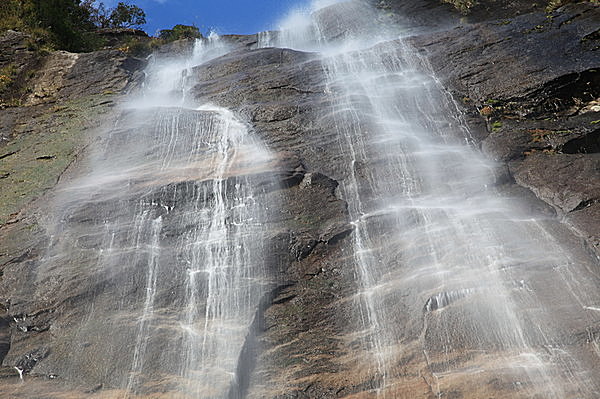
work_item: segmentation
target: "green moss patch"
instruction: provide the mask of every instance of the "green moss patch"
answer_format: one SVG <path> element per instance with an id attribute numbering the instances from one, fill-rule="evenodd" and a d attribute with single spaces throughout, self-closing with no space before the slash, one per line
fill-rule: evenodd
<path id="1" fill-rule="evenodd" d="M 106 101 L 106 96 L 94 96 L 64 103 L 59 107 L 49 108 L 39 115 L 29 117 L 30 109 L 24 108 L 20 123 L 15 126 L 14 138 L 0 149 L 0 225 L 6 224 L 30 202 L 40 197 L 45 191 L 54 187 L 62 174 L 73 161 L 87 142 L 87 130 L 93 127 L 97 114 L 107 112 L 109 104 L 100 104 Z"/>

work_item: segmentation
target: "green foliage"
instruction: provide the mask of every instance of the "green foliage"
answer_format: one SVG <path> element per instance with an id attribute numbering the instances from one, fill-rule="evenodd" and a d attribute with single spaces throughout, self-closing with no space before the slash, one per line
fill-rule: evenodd
<path id="1" fill-rule="evenodd" d="M 103 4 L 96 6 L 94 0 L 0 0 L 0 32 L 9 29 L 13 29 L 28 32 L 34 36 L 34 41 L 27 47 L 40 47 L 47 48 L 47 46 L 74 52 L 91 51 L 99 48 L 104 44 L 104 40 L 97 33 L 98 28 L 128 28 L 146 23 L 144 10 L 136 6 L 121 2 L 113 9 L 107 10 Z"/>
<path id="2" fill-rule="evenodd" d="M 101 42 L 98 36 L 94 34 L 95 27 L 91 20 L 89 11 L 80 6 L 80 0 L 30 0 L 32 4 L 31 11 L 28 16 L 30 25 L 44 29 L 50 32 L 53 37 L 53 41 L 59 48 L 71 51 L 90 51 L 100 46 Z"/>
<path id="3" fill-rule="evenodd" d="M 196 26 L 180 25 L 176 25 L 171 29 L 167 29 L 159 31 L 159 38 L 167 42 L 183 39 L 190 39 L 202 38 L 202 35 L 199 30 Z"/>
<path id="4" fill-rule="evenodd" d="M 89 11 L 80 5 L 80 0 L 1 0 L 0 9 L 0 30 L 13 29 L 29 32 L 37 39 L 51 43 L 54 47 L 71 51 L 81 51 L 92 50 L 100 44 L 100 40 L 92 32 L 95 28 L 89 17 Z"/>
<path id="5" fill-rule="evenodd" d="M 140 8 L 134 5 L 129 5 L 123 2 L 119 2 L 116 8 L 112 10 L 109 20 L 112 28 L 113 27 L 130 28 L 134 26 L 138 26 L 142 25 L 146 23 L 145 12 Z"/>
<path id="6" fill-rule="evenodd" d="M 24 28 L 24 22 L 22 18 L 22 9 L 21 4 L 19 0 L 0 0 L 0 31 L 11 29 L 18 30 Z"/>
<path id="7" fill-rule="evenodd" d="M 98 28 L 108 28 L 109 24 L 110 14 L 111 10 L 107 10 L 104 3 L 99 3 L 97 7 L 94 0 L 82 0 L 81 7 L 85 9 L 88 13 L 90 17 L 90 21 Z"/>
<path id="8" fill-rule="evenodd" d="M 119 2 L 115 8 L 107 9 L 104 3 L 100 3 L 96 7 L 94 0 L 84 0 L 82 6 L 88 10 L 90 14 L 91 20 L 98 28 L 129 28 L 142 25 L 146 23 L 146 14 L 140 7 L 123 2 Z"/>

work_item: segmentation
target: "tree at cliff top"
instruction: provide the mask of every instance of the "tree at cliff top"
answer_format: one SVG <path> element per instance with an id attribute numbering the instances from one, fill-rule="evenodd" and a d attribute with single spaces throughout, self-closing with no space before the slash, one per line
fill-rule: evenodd
<path id="1" fill-rule="evenodd" d="M 99 39 L 94 33 L 95 27 L 90 18 L 90 14 L 85 8 L 81 7 L 79 0 L 30 0 L 28 6 L 25 10 L 27 19 L 32 26 L 44 29 L 50 32 L 54 42 L 59 48 L 71 51 L 83 51 L 92 50 L 100 44 Z"/>
<path id="2" fill-rule="evenodd" d="M 102 3 L 96 8 L 93 0 L 0 0 L 0 31 L 11 29 L 19 30 L 28 32 L 39 38 L 46 39 L 54 48 L 72 51 L 92 51 L 102 46 L 102 38 L 96 33 L 99 27 L 128 27 L 145 24 L 145 12 L 138 7 L 121 2 L 115 8 L 107 11 Z"/>
<path id="3" fill-rule="evenodd" d="M 146 23 L 146 14 L 141 8 L 135 5 L 131 5 L 120 1 L 115 8 L 107 9 L 104 3 L 100 3 L 96 8 L 94 0 L 84 0 L 82 6 L 88 10 L 95 25 L 100 28 L 127 28 L 138 27 Z"/>
<path id="4" fill-rule="evenodd" d="M 116 8 L 111 11 L 110 18 L 110 22 L 113 26 L 117 27 L 130 28 L 134 26 L 138 26 L 142 25 L 146 23 L 145 12 L 140 8 L 134 5 L 129 5 L 122 2 L 119 2 Z"/>
<path id="5" fill-rule="evenodd" d="M 199 30 L 196 26 L 192 26 L 184 25 L 178 24 L 180 25 L 176 25 L 171 29 L 164 29 L 159 32 L 159 38 L 164 40 L 168 42 L 183 39 L 193 39 L 202 38 L 202 35 Z"/>

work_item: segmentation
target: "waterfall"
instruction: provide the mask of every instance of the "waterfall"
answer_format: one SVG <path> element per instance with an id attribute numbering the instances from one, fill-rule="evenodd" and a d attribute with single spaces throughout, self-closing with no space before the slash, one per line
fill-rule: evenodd
<path id="1" fill-rule="evenodd" d="M 12 268 L 28 262 L 30 290 L 10 304 L 14 347 L 6 359 L 21 378 L 7 397 L 67 397 L 223 399 L 271 397 L 482 398 L 597 398 L 598 392 L 600 301 L 598 268 L 564 224 L 534 209 L 514 189 L 507 166 L 495 164 L 481 154 L 458 105 L 408 36 L 420 29 L 408 22 L 400 27 L 367 1 L 315 0 L 309 9 L 292 11 L 276 31 L 225 38 L 212 34 L 187 47 L 181 42 L 150 56 L 141 88 L 132 91 L 88 140 L 89 146 L 49 196 L 41 218 L 47 234 L 38 233 L 44 249 L 16 259 Z"/>
<path id="2" fill-rule="evenodd" d="M 55 355 L 47 361 L 59 375 L 83 382 L 101 383 L 104 388 L 112 390 L 111 397 L 141 397 L 161 393 L 167 397 L 196 398 L 221 398 L 231 394 L 237 384 L 238 361 L 262 297 L 270 283 L 265 264 L 266 241 L 264 223 L 266 214 L 278 205 L 263 197 L 264 189 L 277 184 L 272 178 L 272 156 L 247 125 L 227 109 L 209 104 L 194 104 L 185 94 L 192 83 L 190 69 L 230 50 L 228 45 L 213 34 L 209 38 L 197 41 L 192 52 L 186 56 L 154 56 L 147 70 L 143 89 L 125 104 L 115 125 L 100 135 L 84 174 L 64 188 L 57 200 L 54 239 L 40 269 L 40 278 L 57 267 L 85 279 L 90 306 L 81 313 L 82 322 L 74 336 L 59 336 L 55 345 L 68 353 L 68 359 Z"/>
<path id="3" fill-rule="evenodd" d="M 340 182 L 339 192 L 347 204 L 354 229 L 352 266 L 360 282 L 354 305 L 362 321 L 360 335 L 369 360 L 362 364 L 374 382 L 372 393 L 379 397 L 403 397 L 403 370 L 407 357 L 420 376 L 434 396 L 443 397 L 454 389 L 466 389 L 476 397 L 486 396 L 485 385 L 490 379 L 513 387 L 515 397 L 563 398 L 578 395 L 592 398 L 598 387 L 577 354 L 561 341 L 575 312 L 591 325 L 596 319 L 583 309 L 598 300 L 590 291 L 589 263 L 564 249 L 547 221 L 524 211 L 518 200 L 501 194 L 496 187 L 500 168 L 484 158 L 471 144 L 470 134 L 455 103 L 430 70 L 426 61 L 402 37 L 411 27 L 395 27 L 377 23 L 378 13 L 363 1 L 348 1 L 322 7 L 317 1 L 309 12 L 292 13 L 282 24 L 279 32 L 262 33 L 258 45 L 320 52 L 326 79 L 326 90 L 333 105 L 325 125 L 334 126 L 340 152 L 346 161 L 346 172 L 336 177 Z M 555 292 L 562 292 L 561 305 L 551 298 Z"/>

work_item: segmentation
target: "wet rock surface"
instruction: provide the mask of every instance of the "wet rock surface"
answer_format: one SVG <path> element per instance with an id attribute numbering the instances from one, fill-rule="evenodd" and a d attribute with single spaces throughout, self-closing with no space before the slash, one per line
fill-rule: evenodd
<path id="1" fill-rule="evenodd" d="M 484 152 L 497 161 L 510 162 L 516 183 L 532 190 L 539 198 L 556 208 L 563 215 L 596 202 L 598 135 L 600 84 L 598 53 L 600 46 L 598 31 L 600 24 L 600 12 L 596 4 L 583 3 L 567 5 L 552 13 L 534 12 L 519 16 L 507 15 L 502 19 L 489 17 L 475 24 L 459 26 L 451 30 L 413 38 L 409 41 L 426 55 L 432 67 L 468 112 L 468 120 Z M 590 237 L 590 223 L 580 216 L 569 218 L 574 228 L 586 237 Z"/>
<path id="2" fill-rule="evenodd" d="M 61 296 L 51 289 L 57 281 L 50 278 L 38 282 L 36 270 L 49 242 L 48 232 L 42 227 L 50 191 L 60 182 L 68 180 L 74 165 L 95 137 L 94 129 L 114 117 L 110 112 L 123 93 L 138 82 L 144 62 L 110 50 L 85 54 L 74 54 L 63 52 L 46 53 L 36 50 L 34 41 L 26 35 L 9 31 L 0 38 L 2 48 L 0 66 L 15 69 L 18 82 L 4 97 L 8 101 L 0 112 L 0 177 L 0 239 L 2 243 L 0 254 L 0 361 L 7 365 L 1 370 L 3 378 L 16 379 L 15 388 L 20 384 L 17 369 L 26 374 L 30 373 L 56 349 L 48 344 L 50 336 L 61 329 L 61 316 L 77 314 L 76 309 L 89 298 L 88 286 L 74 273 L 63 282 Z M 36 296 L 39 286 L 47 283 L 53 298 Z M 11 391 L 12 382 L 7 382 L 2 390 L 10 397 L 22 395 Z M 47 378 L 57 378 L 53 373 L 41 373 Z"/>
<path id="3" fill-rule="evenodd" d="M 280 189 L 266 182 L 256 184 L 268 196 L 277 197 L 291 205 L 271 216 L 272 236 L 268 244 L 272 248 L 268 263 L 274 274 L 275 294 L 259 313 L 264 320 L 258 335 L 258 342 L 268 341 L 268 347 L 304 330 L 312 339 L 298 340 L 297 357 L 293 362 L 304 362 L 300 356 L 315 352 L 315 360 L 321 367 L 303 371 L 297 379 L 339 368 L 316 354 L 328 352 L 333 360 L 339 343 L 334 337 L 321 344 L 321 331 L 307 328 L 307 318 L 311 324 L 323 323 L 323 319 L 338 323 L 336 313 L 330 310 L 317 311 L 339 296 L 340 289 L 351 291 L 350 276 L 343 278 L 348 284 L 340 285 L 339 274 L 348 272 L 335 267 L 335 250 L 351 231 L 344 202 L 336 196 L 337 181 L 320 172 L 312 172 L 307 165 L 316 162 L 314 153 L 320 150 L 306 144 L 300 136 L 311 123 L 313 117 L 303 114 L 302 107 L 308 107 L 321 90 L 310 85 L 322 79 L 320 63 L 310 63 L 313 56 L 290 51 L 267 50 L 248 53 L 234 53 L 207 66 L 204 76 L 212 79 L 201 82 L 204 95 L 213 102 L 233 108 L 257 125 L 256 130 L 270 139 L 277 160 L 265 177 L 278 176 Z M 120 283 L 138 265 L 134 262 L 120 270 L 107 273 L 79 267 L 97 262 L 96 252 L 103 247 L 102 235 L 76 235 L 107 218 L 127 219 L 140 192 L 133 190 L 130 197 L 117 201 L 90 201 L 86 207 L 74 206 L 50 192 L 45 195 L 44 201 L 65 203 L 63 226 L 74 232 L 72 244 L 77 255 L 39 269 L 50 239 L 42 226 L 51 221 L 43 215 L 50 211 L 43 202 L 35 203 L 2 229 L 2 239 L 6 246 L 2 268 L 2 303 L 7 304 L 6 321 L 0 328 L 9 341 L 2 355 L 3 363 L 22 369 L 31 381 L 30 394 L 43 385 L 34 375 L 61 382 L 52 389 L 69 391 L 69 375 L 84 375 L 88 377 L 71 382 L 78 387 L 73 392 L 105 392 L 110 396 L 110 386 L 105 384 L 99 390 L 97 380 L 118 379 L 122 363 L 109 360 L 115 353 L 94 350 L 96 359 L 83 354 L 77 361 L 79 372 L 72 369 L 65 361 L 73 356 L 70 340 L 89 333 L 89 328 L 101 329 L 112 323 L 109 319 L 84 322 L 91 303 L 103 304 L 105 312 L 116 311 L 111 302 L 115 294 L 127 298 L 126 303 L 137 303 L 144 294 L 143 281 L 132 281 L 124 285 Z M 11 108 L 1 116 L 16 126 L 36 109 L 42 118 L 56 100 L 61 104 L 57 112 L 80 116 L 83 111 L 65 104 L 80 97 L 94 99 L 87 104 L 110 111 L 115 100 L 111 91 L 121 92 L 136 82 L 137 61 L 130 62 L 110 51 L 85 55 L 53 54 L 47 61 L 35 86 L 45 89 L 29 107 Z M 144 196 L 145 200 L 156 204 L 156 216 L 167 217 L 163 210 L 186 204 L 204 190 L 201 185 L 180 177 L 174 183 L 167 177 L 142 177 L 135 184 L 157 186 Z M 40 125 L 28 124 L 30 130 L 27 135 L 13 127 L 5 130 L 9 148 L 18 138 L 35 138 Z M 85 159 L 70 170 L 60 181 L 65 185 L 87 167 Z M 175 243 L 185 230 L 166 227 L 164 231 L 165 241 Z M 157 306 L 175 306 L 166 288 L 157 294 Z M 47 162 L 63 156 L 50 152 L 36 156 L 37 162 Z M 124 344 L 130 340 L 130 330 L 112 331 Z M 216 101 L 225 88 L 221 84 L 239 88 L 224 99 Z M 77 155 L 93 137 L 77 137 Z M 94 335 L 89 335 L 88 349 L 80 348 L 85 354 L 99 345 Z M 30 151 L 34 142 L 15 151 L 8 151 L 5 160 L 23 151 Z M 243 46 L 256 44 L 251 38 L 231 38 Z M 88 128 L 107 118 L 89 117 L 84 125 Z M 164 277 L 166 287 L 178 286 L 176 276 Z M 58 115 L 50 118 L 60 130 L 66 124 Z M 331 266 L 315 261 L 315 257 L 332 257 Z M 8 395 L 19 394 L 21 386 L 8 387 Z M 249 84 L 231 86 L 231 78 L 244 80 Z M 276 331 L 273 337 L 263 336 L 265 326 Z M 279 361 L 286 363 L 289 356 L 284 350 Z M 111 295 L 112 287 L 119 286 L 125 289 Z M 156 369 L 160 369 L 157 359 L 149 361 Z M 114 136 L 114 141 L 126 134 L 126 130 Z M 115 246 L 128 237 L 116 237 Z M 94 63 L 105 67 L 90 71 Z M 153 341 L 159 356 L 161 344 Z M 253 353 L 247 362 L 257 362 Z M 296 147 L 303 147 L 309 155 L 305 155 Z M 281 389 L 285 391 L 288 384 L 282 381 Z M 168 392 L 168 384 L 159 389 Z M 116 118 L 109 111 L 108 118 Z"/>
<path id="4" fill-rule="evenodd" d="M 317 123 L 319 117 L 314 115 L 314 111 L 319 109 L 319 105 L 326 101 L 321 63 L 312 54 L 286 49 L 269 48 L 250 51 L 237 51 L 193 69 L 199 81 L 193 90 L 199 102 L 209 101 L 235 110 L 252 122 L 258 134 L 265 139 L 270 147 L 283 151 L 297 152 L 302 151 L 301 159 L 308 170 L 312 170 L 312 163 L 323 159 L 332 154 L 327 152 L 327 147 L 318 145 L 334 136 Z M 330 170 L 323 170 L 324 174 L 335 178 L 335 173 Z M 330 167 L 335 167 L 335 163 L 331 163 Z"/>
<path id="5" fill-rule="evenodd" d="M 575 230 L 562 229 L 564 240 L 579 248 L 583 237 L 589 250 L 597 252 L 598 233 L 594 219 L 598 183 L 595 147 L 598 87 L 595 69 L 598 65 L 596 50 L 592 42 L 598 25 L 597 7 L 584 5 L 566 9 L 549 17 L 542 13 L 515 18 L 513 8 L 501 15 L 511 21 L 494 20 L 485 22 L 493 13 L 479 15 L 479 23 L 433 34 L 413 37 L 407 41 L 421 50 L 433 68 L 470 114 L 468 118 L 475 137 L 487 154 L 501 162 L 512 162 L 501 179 L 501 192 L 521 198 L 527 212 L 554 218 L 554 212 L 539 202 L 539 198 L 555 208 L 559 215 L 570 212 L 565 219 Z M 295 277 L 264 313 L 266 326 L 260 337 L 267 357 L 275 366 L 267 367 L 268 361 L 260 361 L 250 397 L 339 397 L 369 391 L 380 383 L 351 367 L 359 349 L 349 344 L 348 335 L 356 325 L 345 306 L 352 292 L 351 285 L 330 291 L 322 282 L 335 276 L 334 281 L 350 282 L 353 278 L 339 259 L 347 248 L 341 240 L 341 247 L 308 249 L 318 241 L 309 237 L 299 245 L 291 245 L 293 259 L 288 274 Z M 348 177 L 330 149 L 326 111 L 318 117 L 329 104 L 317 71 L 322 67 L 308 55 L 296 54 L 290 50 L 264 49 L 252 53 L 240 52 L 196 69 L 201 82 L 193 89 L 198 98 L 217 102 L 249 115 L 258 132 L 271 146 L 292 149 L 304 163 L 309 173 L 323 173 L 335 179 Z M 413 377 L 409 371 L 396 381 L 399 387 L 404 385 L 406 397 L 426 397 L 434 393 L 432 372 L 445 369 L 445 364 L 424 364 L 414 347 L 414 352 L 399 365 L 407 370 L 420 370 Z M 479 385 L 462 380 L 444 394 L 481 396 L 503 393 L 509 396 L 508 375 L 482 376 Z M 494 363 L 493 359 L 478 359 L 458 354 L 450 362 L 470 364 Z M 317 150 L 296 141 L 297 137 L 321 144 Z M 433 313 L 430 323 L 444 323 L 443 313 Z M 568 321 L 575 332 L 586 328 L 579 321 Z M 316 116 L 321 123 L 316 126 L 304 115 Z M 286 59 L 299 65 L 280 64 L 278 59 Z M 302 277 L 300 271 L 317 269 Z M 237 86 L 232 83 L 239 79 L 246 84 Z M 482 328 L 479 336 L 486 337 L 486 330 Z M 275 387 L 286 386 L 285 392 Z M 260 63 L 254 60 L 260 54 Z"/>
<path id="6" fill-rule="evenodd" d="M 596 6 L 587 4 L 567 7 L 557 14 L 534 13 L 505 20 L 498 20 L 460 26 L 452 30 L 431 35 L 424 35 L 414 39 L 413 44 L 427 55 L 437 73 L 454 89 L 463 94 L 476 104 L 483 106 L 487 101 L 492 108 L 497 103 L 517 101 L 516 114 L 525 116 L 543 113 L 557 113 L 564 112 L 577 103 L 581 107 L 598 97 L 597 56 L 596 51 L 599 45 L 597 34 L 598 10 Z"/>
<path id="7" fill-rule="evenodd" d="M 340 222 L 327 222 L 343 233 L 333 246 L 320 238 L 329 228 L 319 233 L 300 232 L 294 226 L 290 235 L 290 263 L 284 274 L 287 283 L 264 311 L 263 329 L 258 334 L 259 345 L 263 348 L 252 376 L 250 397 L 340 397 L 360 393 L 366 394 L 382 383 L 368 371 L 355 366 L 362 354 L 360 340 L 351 337 L 360 327 L 351 310 L 356 278 L 347 264 L 351 242 L 343 237 L 353 232 L 341 217 Z M 210 101 L 234 109 L 251 120 L 257 132 L 271 147 L 290 150 L 304 163 L 306 173 L 301 183 L 289 191 L 285 206 L 291 214 L 314 216 L 318 210 L 310 208 L 296 209 L 297 204 L 307 204 L 306 198 L 294 196 L 303 192 L 314 177 L 322 174 L 337 180 L 348 179 L 344 161 L 336 152 L 335 124 L 330 118 L 331 97 L 327 95 L 321 73 L 323 66 L 311 54 L 279 49 L 262 49 L 253 51 L 241 51 L 213 61 L 195 69 L 199 82 L 192 90 L 199 101 Z M 404 389 L 406 397 L 426 397 L 435 391 L 432 373 L 445 369 L 445 363 L 427 365 L 417 348 L 406 348 L 407 357 L 397 367 L 407 371 L 398 373 L 396 394 Z M 498 183 L 506 195 L 525 198 L 526 212 L 553 218 L 555 214 L 524 189 L 514 185 L 508 167 L 498 175 Z M 454 392 L 458 395 L 483 395 L 506 390 L 501 381 L 512 378 L 507 375 L 500 377 L 496 388 L 482 376 L 482 389 L 457 379 Z M 562 123 L 580 132 L 577 137 L 584 137 L 590 132 L 581 121 L 585 115 Z M 420 326 L 409 316 L 399 317 L 408 335 L 418 333 Z M 460 308 L 460 300 L 470 302 L 480 294 L 467 295 L 441 294 L 440 298 L 459 297 L 454 307 Z M 514 155 L 520 149 L 508 142 L 505 160 L 521 159 L 524 154 Z M 430 322 L 441 329 L 447 320 L 442 313 L 433 311 Z M 495 340 L 484 326 L 478 326 L 479 339 Z M 453 362 L 468 364 L 477 361 L 466 355 L 457 355 Z M 557 147 L 567 144 L 574 136 L 554 139 Z M 524 134 L 531 136 L 525 119 L 521 128 Z M 522 143 L 523 151 L 531 151 L 527 141 Z M 573 323 L 574 329 L 584 329 L 583 324 Z M 433 352 L 443 352 L 443 348 L 427 348 Z M 427 297 L 419 307 L 427 306 Z M 462 338 L 458 336 L 453 338 L 459 343 Z M 478 360 L 493 363 L 494 359 Z M 484 128 L 479 137 L 487 135 Z M 551 125 L 555 130 L 567 130 Z M 431 309 L 441 307 L 437 302 Z M 322 217 L 333 218 L 334 213 Z M 574 247 L 581 244 L 575 240 Z M 502 151 L 498 145 L 494 150 Z"/>
<path id="8" fill-rule="evenodd" d="M 248 366 L 232 394 L 244 393 L 249 397 L 298 398 L 371 396 L 381 381 L 359 361 L 368 355 L 356 333 L 361 326 L 355 311 L 356 271 L 346 265 L 351 256 L 353 227 L 349 219 L 347 205 L 338 192 L 338 182 L 349 176 L 338 150 L 329 97 L 325 91 L 324 67 L 314 54 L 284 49 L 255 49 L 257 36 L 230 36 L 239 49 L 192 70 L 198 82 L 190 93 L 198 103 L 210 102 L 236 111 L 277 155 L 268 173 L 277 176 L 278 186 L 262 180 L 263 194 L 284 204 L 279 211 L 268 215 L 272 234 L 268 241 L 271 255 L 267 262 L 274 280 L 255 317 L 248 348 L 242 352 L 242 364 Z M 598 125 L 600 114 L 594 107 L 598 98 L 598 10 L 590 6 L 574 6 L 551 16 L 536 14 L 513 18 L 513 10 L 500 15 L 509 21 L 487 21 L 485 15 L 472 17 L 479 23 L 408 39 L 429 58 L 432 67 L 464 107 L 483 151 L 496 160 L 511 165 L 498 172 L 498 189 L 509 197 L 525 197 L 528 211 L 554 219 L 554 213 L 524 190 L 529 190 L 553 209 L 577 234 L 565 228 L 562 234 L 568 244 L 576 248 L 584 238 L 588 250 L 600 255 Z M 128 273 L 127 268 L 91 278 L 81 265 L 92 264 L 93 252 L 102 246 L 101 236 L 72 237 L 80 255 L 40 273 L 39 266 L 51 238 L 43 227 L 48 199 L 57 199 L 52 191 L 33 203 L 60 180 L 71 179 L 87 166 L 76 162 L 63 178 L 63 172 L 91 141 L 80 137 L 68 142 L 64 154 L 50 149 L 38 138 L 48 131 L 66 129 L 68 118 L 84 116 L 84 109 L 101 110 L 112 118 L 113 95 L 134 86 L 143 63 L 113 51 L 80 55 L 52 54 L 38 76 L 29 107 L 8 108 L 0 112 L 2 135 L 0 181 L 3 187 L 17 187 L 22 177 L 12 182 L 24 165 L 21 154 L 50 170 L 48 181 L 4 211 L 0 236 L 0 346 L 1 376 L 16 382 L 15 366 L 25 371 L 43 395 L 60 397 L 60 386 L 79 385 L 71 394 L 122 396 L 121 392 L 99 382 L 104 371 L 96 363 L 109 363 L 118 353 L 103 353 L 100 336 L 88 343 L 96 352 L 81 357 L 78 362 L 90 377 L 85 381 L 68 381 L 69 370 L 62 362 L 74 354 L 69 344 L 97 295 L 104 295 L 105 311 L 110 310 L 111 289 Z M 396 397 L 435 397 L 434 372 L 443 371 L 448 363 L 461 364 L 467 369 L 494 368 L 495 360 L 457 349 L 451 356 L 423 359 L 423 348 L 403 341 L 405 356 L 394 365 Z M 156 205 L 155 214 L 167 217 L 163 209 L 191 201 L 207 182 L 178 177 L 135 182 L 153 185 L 145 198 Z M 87 224 L 100 224 L 107 217 L 132 217 L 123 202 L 136 203 L 140 192 L 134 190 L 122 201 L 90 201 L 87 207 L 67 209 L 64 223 L 82 231 Z M 450 397 L 516 397 L 506 369 L 496 375 L 482 374 L 475 379 L 458 379 L 444 395 Z M 461 302 L 478 301 L 479 292 L 435 292 L 413 306 L 425 310 L 423 318 L 434 325 L 445 323 L 443 308 L 452 304 L 459 315 Z M 120 295 L 132 304 L 144 296 L 144 285 L 139 281 L 129 281 Z M 177 286 L 176 276 L 164 275 L 165 287 L 158 295 L 157 304 L 176 307 L 168 288 Z M 586 347 L 582 320 L 573 320 L 569 345 Z M 445 6 L 414 2 L 407 9 L 455 15 Z M 192 226 L 165 229 L 165 242 L 172 244 Z M 96 116 L 86 116 L 84 123 L 72 127 L 74 136 L 100 123 Z M 161 50 L 165 54 L 190 52 L 190 43 L 179 42 Z M 169 383 L 156 376 L 155 396 L 169 397 Z M 423 326 L 406 316 L 398 319 L 417 333 Z M 446 16 L 431 24 L 440 29 L 449 24 Z M 21 394 L 20 388 L 7 385 L 8 397 Z M 114 331 L 116 337 L 129 340 L 129 331 Z M 102 319 L 90 325 L 104 335 Z M 44 163 L 65 160 L 53 170 Z M 156 340 L 155 347 L 166 349 L 166 341 Z M 108 368 L 116 376 L 121 362 Z M 523 284 L 515 282 L 515 291 L 527 289 Z M 156 357 L 152 366 L 159 369 L 161 360 Z M 441 354 L 446 348 L 427 348 Z"/>
<path id="9" fill-rule="evenodd" d="M 600 194 L 600 157 L 596 154 L 554 154 L 534 153 L 527 157 L 521 162 L 514 165 L 513 174 L 517 182 L 521 185 L 529 188 L 541 199 L 553 206 L 559 213 L 563 214 L 582 209 L 598 201 Z"/>
<path id="10" fill-rule="evenodd" d="M 263 311 L 261 327 L 257 334 L 257 367 L 250 375 L 252 389 L 248 392 L 249 397 L 330 397 L 359 391 L 365 387 L 354 381 L 328 383 L 322 378 L 336 380 L 335 376 L 353 367 L 338 359 L 355 356 L 345 346 L 345 334 L 350 333 L 358 321 L 346 302 L 355 290 L 354 272 L 345 265 L 347 256 L 351 256 L 349 236 L 353 230 L 349 222 L 346 205 L 336 192 L 338 179 L 347 175 L 335 149 L 336 136 L 333 130 L 327 129 L 327 105 L 329 100 L 324 91 L 323 67 L 313 54 L 284 49 L 266 49 L 238 51 L 194 69 L 198 82 L 192 90 L 199 102 L 208 101 L 233 109 L 251 121 L 255 131 L 271 148 L 288 153 L 302 162 L 301 179 L 282 192 L 283 232 L 276 238 L 285 255 L 280 271 L 281 289 Z"/>

